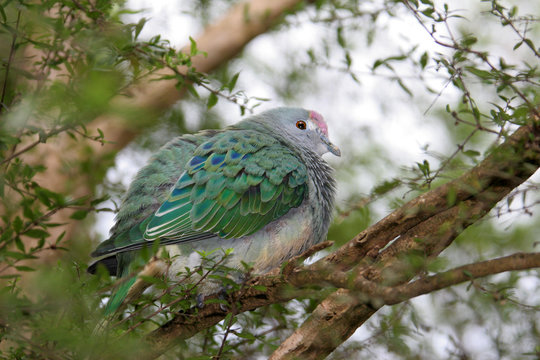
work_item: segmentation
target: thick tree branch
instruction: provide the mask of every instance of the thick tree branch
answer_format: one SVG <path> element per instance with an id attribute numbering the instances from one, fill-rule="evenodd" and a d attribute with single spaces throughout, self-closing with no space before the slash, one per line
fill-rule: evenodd
<path id="1" fill-rule="evenodd" d="M 536 136 L 532 126 L 523 126 L 480 164 L 456 179 L 415 198 L 374 225 L 359 234 L 352 240 L 337 251 L 327 256 L 324 260 L 317 263 L 313 270 L 319 267 L 323 268 L 331 264 L 339 264 L 341 268 L 349 268 L 355 264 L 359 258 L 366 256 L 373 258 L 390 241 L 413 227 L 429 218 L 450 208 L 471 197 L 492 197 L 496 200 L 501 198 L 531 175 L 536 170 L 539 156 L 536 142 L 528 140 L 528 136 Z M 496 185 L 503 186 L 501 190 L 496 189 Z M 497 194 L 500 191 L 504 193 Z"/>
<path id="2" fill-rule="evenodd" d="M 349 251 L 365 264 L 374 263 L 370 266 L 360 265 L 355 270 L 357 276 L 363 276 L 372 281 L 382 281 L 389 284 L 400 284 L 408 281 L 416 274 L 399 259 L 408 252 L 421 252 L 427 257 L 435 257 L 444 249 L 467 227 L 482 217 L 513 189 L 532 175 L 540 165 L 540 131 L 537 126 L 531 125 L 521 127 L 481 163 L 457 179 L 414 199 L 353 239 L 350 243 L 315 264 L 316 268 L 324 263 L 330 264 L 334 263 L 347 267 L 355 262 Z M 349 290 L 339 290 L 320 304 L 302 326 L 295 331 L 274 353 L 271 359 L 322 359 L 332 352 L 336 347 L 351 336 L 355 330 L 374 314 L 377 309 L 372 304 L 368 305 L 358 297 L 352 302 L 353 296 Z M 372 251 L 371 246 L 380 249 L 397 237 L 395 241 L 381 252 Z"/>
<path id="3" fill-rule="evenodd" d="M 352 279 L 361 278 L 388 286 L 408 282 L 419 269 L 409 269 L 402 260 L 402 256 L 411 251 L 423 254 L 427 258 L 436 256 L 445 248 L 468 226 L 482 217 L 500 200 L 534 173 L 540 165 L 540 131 L 533 125 L 521 127 L 480 164 L 457 179 L 416 198 L 366 230 L 338 250 L 313 264 L 280 274 L 279 269 L 258 278 L 253 283 L 266 287 L 266 291 L 251 289 L 233 294 L 233 299 L 239 304 L 238 313 L 273 303 L 286 301 L 294 298 L 294 293 L 290 291 L 290 285 L 303 288 L 308 284 L 332 283 L 332 274 L 338 271 L 345 271 L 354 267 Z M 323 358 L 351 335 L 366 320 L 376 311 L 377 307 L 355 292 L 347 289 L 339 289 L 320 304 L 305 323 L 273 354 L 273 359 L 285 359 L 302 358 L 314 359 Z M 181 314 L 152 333 L 147 340 L 153 345 L 148 358 L 153 358 L 167 349 L 178 339 L 185 339 L 223 319 L 226 314 L 216 305 L 209 305 L 195 313 Z M 379 251 L 393 240 L 392 244 Z"/>

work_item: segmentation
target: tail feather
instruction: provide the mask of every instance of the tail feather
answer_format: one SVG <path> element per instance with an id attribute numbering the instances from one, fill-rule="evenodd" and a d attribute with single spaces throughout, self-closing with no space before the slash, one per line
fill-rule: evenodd
<path id="1" fill-rule="evenodd" d="M 121 284 L 113 293 L 110 298 L 105 308 L 104 316 L 112 315 L 121 307 L 125 300 L 131 288 L 135 282 L 137 278 L 136 276 L 132 276 Z"/>
<path id="2" fill-rule="evenodd" d="M 123 275 L 126 279 L 113 293 L 106 306 L 105 311 L 105 315 L 111 315 L 118 311 L 124 303 L 129 302 L 136 298 L 148 287 L 153 284 L 143 279 L 149 277 L 156 277 L 164 275 L 168 268 L 167 264 L 160 259 L 154 257 L 151 261 L 146 264 L 142 271 L 135 275 L 131 274 L 132 275 L 125 274 Z"/>

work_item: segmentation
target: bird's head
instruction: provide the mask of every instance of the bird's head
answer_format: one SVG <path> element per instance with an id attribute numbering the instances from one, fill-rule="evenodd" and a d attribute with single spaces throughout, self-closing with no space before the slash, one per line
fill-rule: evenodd
<path id="1" fill-rule="evenodd" d="M 318 112 L 297 108 L 277 108 L 263 113 L 258 117 L 263 121 L 266 127 L 270 128 L 272 132 L 276 133 L 295 144 L 312 150 L 318 154 L 322 155 L 329 152 L 337 156 L 341 156 L 341 150 L 329 140 L 328 129 L 327 123 L 322 116 Z"/>

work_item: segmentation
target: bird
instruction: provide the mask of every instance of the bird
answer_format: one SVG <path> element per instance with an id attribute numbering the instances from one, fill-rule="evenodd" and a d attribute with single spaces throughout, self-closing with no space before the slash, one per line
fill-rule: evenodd
<path id="1" fill-rule="evenodd" d="M 252 274 L 263 274 L 325 239 L 331 222 L 336 189 L 333 170 L 321 156 L 328 153 L 341 157 L 341 150 L 329 140 L 328 127 L 322 115 L 315 111 L 289 107 L 278 107 L 253 116 L 220 130 L 206 130 L 177 137 L 165 144 L 136 175 L 124 196 L 108 239 L 98 245 L 90 256 L 99 258 L 87 268 L 93 275 L 101 265 L 112 275 L 122 280 L 109 299 L 105 312 L 111 315 L 138 296 L 149 284 L 142 279 L 146 276 L 165 276 L 170 279 L 178 279 L 181 272 L 201 261 L 201 252 L 210 252 L 216 249 L 229 249 L 229 254 L 224 260 L 224 265 L 241 273 L 245 270 L 245 263 L 250 264 Z M 155 260 L 141 267 L 139 254 L 155 244 L 168 253 L 168 261 Z M 224 286 L 207 279 L 197 288 L 199 301 L 209 294 L 218 293 Z M 241 274 L 234 281 L 241 282 Z"/>

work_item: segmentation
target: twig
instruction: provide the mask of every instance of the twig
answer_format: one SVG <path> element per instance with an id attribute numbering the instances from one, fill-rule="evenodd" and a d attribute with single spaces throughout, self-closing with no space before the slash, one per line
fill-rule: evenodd
<path id="1" fill-rule="evenodd" d="M 534 47 L 530 41 L 526 41 L 528 40 L 515 26 L 513 21 L 505 15 L 504 14 L 499 7 L 494 7 L 491 12 L 495 15 L 499 17 L 503 20 L 503 26 L 505 25 L 504 23 L 509 24 L 516 34 L 521 38 L 522 42 L 526 44 L 534 54 L 535 56 L 540 58 L 540 53 Z M 531 19 L 526 19 L 529 20 Z"/>
<path id="2" fill-rule="evenodd" d="M 158 309 L 135 324 L 133 325 L 125 332 L 121 335 L 123 336 L 132 331 L 139 326 L 143 324 L 145 320 L 148 320 L 155 316 L 164 310 L 187 298 L 187 295 L 183 295 L 176 298 L 170 302 L 164 305 L 158 307 Z M 190 294 L 192 290 L 196 289 L 209 275 L 213 273 L 216 269 L 225 259 L 226 255 L 223 256 L 223 257 L 204 273 L 198 281 L 194 283 L 186 293 L 187 294 Z M 189 277 L 185 276 L 185 277 L 171 285 L 166 288 L 156 299 L 157 300 L 161 299 L 164 296 L 172 291 L 172 289 L 186 281 Z M 135 316 L 140 313 L 151 305 L 150 303 L 144 305 L 141 309 L 131 314 L 127 317 L 114 324 L 115 327 Z"/>
<path id="3" fill-rule="evenodd" d="M 452 43 L 445 42 L 436 37 L 434 31 L 428 29 L 421 19 L 418 11 L 412 7 L 408 0 L 404 1 L 404 3 L 408 9 L 412 11 L 419 24 L 426 30 L 435 43 L 443 47 L 444 47 L 472 54 L 476 56 L 480 59 L 493 71 L 500 74 L 504 74 L 491 63 L 487 57 L 487 53 L 471 49 L 471 48 L 459 45 L 453 36 L 451 36 Z M 536 118 L 540 118 L 540 112 L 532 102 L 526 97 L 524 93 L 520 90 L 512 83 L 505 82 L 523 101 L 528 107 L 531 112 Z M 441 14 L 437 13 L 441 19 L 447 26 L 447 18 Z M 512 78 L 512 75 L 507 77 Z"/>
<path id="4" fill-rule="evenodd" d="M 1 162 L 0 161 L 0 165 L 2 165 L 9 162 L 15 158 L 26 152 L 30 150 L 36 146 L 41 143 L 45 143 L 48 138 L 58 134 L 73 127 L 70 125 L 65 125 L 51 130 L 47 133 L 43 134 L 40 134 L 39 139 L 20 150 L 12 154 Z"/>
<path id="5" fill-rule="evenodd" d="M 216 355 L 211 358 L 215 360 L 216 360 L 220 359 L 224 349 L 228 335 L 231 333 L 231 328 L 233 324 L 233 321 L 235 317 L 235 312 L 231 312 L 229 316 L 227 327 L 222 340 L 221 345 Z M 231 306 L 235 307 L 234 304 Z"/>

